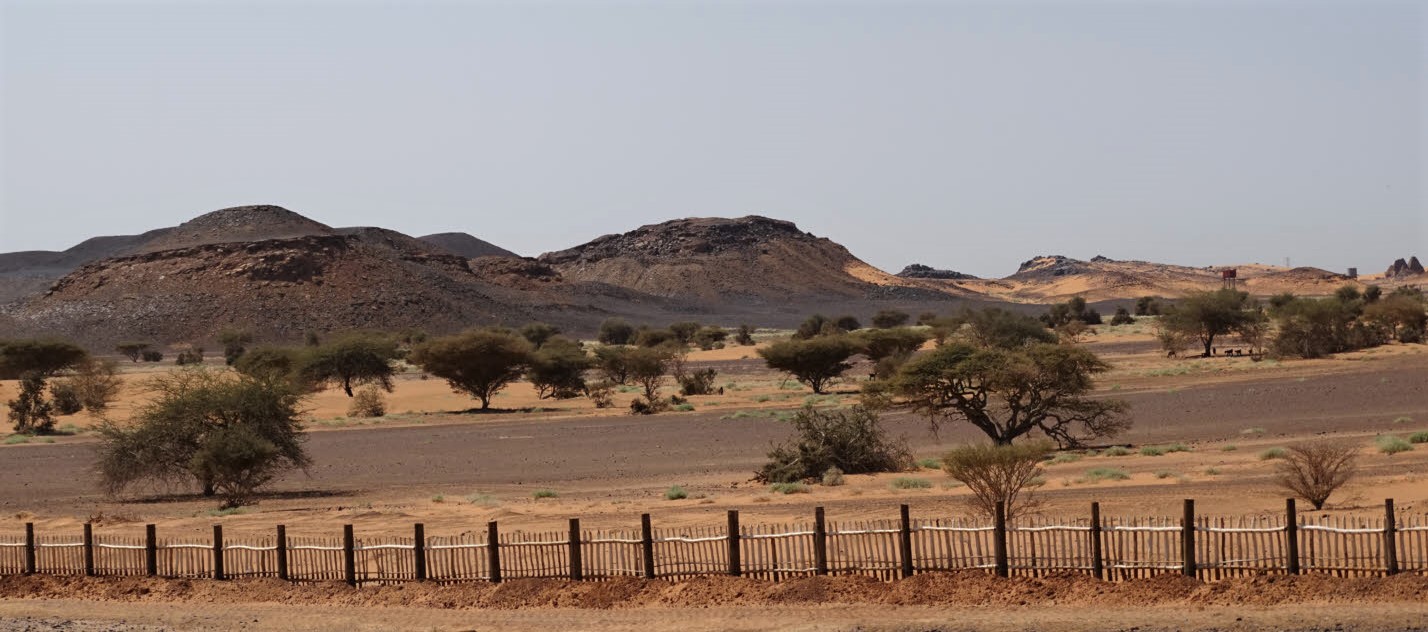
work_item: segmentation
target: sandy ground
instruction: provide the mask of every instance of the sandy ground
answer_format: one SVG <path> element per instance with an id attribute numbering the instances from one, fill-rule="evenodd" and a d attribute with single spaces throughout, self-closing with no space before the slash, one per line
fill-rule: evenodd
<path id="1" fill-rule="evenodd" d="M 291 585 L 271 579 L 227 582 L 130 578 L 4 578 L 0 584 L 0 619 L 19 629 L 72 629 L 40 626 L 76 620 L 89 624 L 118 624 L 107 629 L 233 629 L 294 630 L 478 629 L 529 630 L 569 625 L 582 630 L 815 630 L 1234 629 L 1420 629 L 1428 623 L 1428 577 L 1405 575 L 1389 578 L 1261 577 L 1206 584 L 1172 575 L 1111 585 L 1080 576 L 999 579 L 975 572 L 956 574 L 927 574 L 891 583 L 856 577 L 810 578 L 778 583 L 726 577 L 708 577 L 682 582 L 623 580 L 584 583 L 538 580 L 513 581 L 498 586 L 409 584 L 355 590 L 339 584 Z"/>

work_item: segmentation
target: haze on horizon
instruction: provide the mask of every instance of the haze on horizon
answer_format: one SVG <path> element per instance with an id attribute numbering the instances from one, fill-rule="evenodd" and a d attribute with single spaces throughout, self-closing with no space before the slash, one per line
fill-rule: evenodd
<path id="1" fill-rule="evenodd" d="M 1379 272 L 1396 257 L 1428 255 L 1428 10 L 1422 2 L 986 2 L 694 2 L 140 3 L 0 0 L 0 250 L 61 250 L 91 236 L 142 232 L 235 204 L 276 204 L 333 226 L 378 225 L 415 235 L 461 230 L 525 255 L 566 248 L 602 235 L 679 217 L 759 214 L 789 220 L 890 272 L 912 262 L 999 277 L 1034 255 L 1105 256 L 1193 265 L 1262 262 Z"/>

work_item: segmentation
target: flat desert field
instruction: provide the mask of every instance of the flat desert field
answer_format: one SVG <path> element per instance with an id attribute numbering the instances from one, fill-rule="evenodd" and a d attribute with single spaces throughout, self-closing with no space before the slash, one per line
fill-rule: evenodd
<path id="1" fill-rule="evenodd" d="M 102 495 L 92 475 L 95 419 L 82 414 L 60 420 L 66 436 L 0 445 L 0 534 L 19 534 L 29 522 L 41 533 L 74 532 L 86 521 L 102 532 L 140 535 L 148 522 L 170 536 L 203 536 L 217 523 L 228 533 L 268 533 L 280 523 L 294 536 L 336 537 L 344 523 L 367 535 L 408 535 L 417 521 L 432 535 L 458 535 L 499 520 L 503 531 L 558 531 L 574 516 L 588 529 L 636 529 L 644 512 L 660 527 L 720 526 L 728 509 L 738 509 L 745 524 L 804 522 L 821 506 L 832 520 L 895 519 L 900 503 L 922 518 L 966 516 L 968 492 L 934 467 L 894 474 L 846 476 L 846 485 L 784 495 L 751 480 L 770 446 L 789 437 L 788 417 L 801 406 L 851 406 L 867 367 L 854 368 L 832 394 L 820 396 L 764 367 L 750 346 L 690 354 L 691 367 L 715 367 L 723 394 L 689 398 L 694 410 L 641 417 L 624 414 L 633 392 L 619 392 L 615 409 L 597 410 L 586 399 L 540 400 L 526 383 L 515 384 L 495 400 L 496 412 L 476 412 L 472 400 L 413 370 L 400 376 L 382 419 L 347 418 L 347 397 L 335 390 L 309 400 L 311 469 L 282 478 L 256 505 L 228 513 L 189 490 L 154 490 L 121 498 Z M 0 583 L 0 617 L 32 622 L 73 621 L 76 629 L 314 629 L 349 620 L 351 629 L 881 629 L 1150 629 L 1411 628 L 1428 626 L 1428 580 L 1412 574 L 1393 578 L 1349 579 L 1263 577 L 1204 584 L 1161 578 L 1112 585 L 1080 577 L 996 579 L 939 575 L 870 587 L 856 578 L 813 578 L 777 584 L 734 578 L 707 578 L 649 586 L 621 581 L 581 585 L 547 581 L 490 586 L 390 587 L 296 586 L 249 579 L 215 589 L 205 580 L 9 578 Z M 1274 483 L 1273 449 L 1312 439 L 1332 438 L 1360 443 L 1359 475 L 1314 516 L 1381 516 L 1385 497 L 1413 516 L 1428 513 L 1428 444 L 1390 456 L 1375 448 L 1375 437 L 1428 431 L 1428 346 L 1397 344 L 1321 360 L 1165 359 L 1143 327 L 1106 327 L 1086 344 L 1115 366 L 1098 381 L 1098 395 L 1127 400 L 1135 426 L 1113 442 L 1130 453 L 1097 449 L 1064 453 L 1045 466 L 1041 513 L 1050 518 L 1084 518 L 1095 500 L 1109 516 L 1178 516 L 1183 499 L 1196 499 L 1199 514 L 1213 516 L 1282 514 L 1285 494 Z M 984 439 L 969 425 L 952 423 L 933 432 L 923 417 L 895 411 L 884 418 L 890 431 L 905 438 L 919 459 L 933 459 L 955 445 Z M 143 400 L 143 380 L 163 367 L 135 365 L 125 370 L 126 393 L 108 416 L 121 425 Z M 688 498 L 665 500 L 665 491 L 681 485 Z M 0 383 L 0 400 L 14 397 L 15 383 Z M 1098 469 L 1125 473 L 1110 479 L 1089 474 Z M 911 477 L 927 484 L 892 484 Z"/>

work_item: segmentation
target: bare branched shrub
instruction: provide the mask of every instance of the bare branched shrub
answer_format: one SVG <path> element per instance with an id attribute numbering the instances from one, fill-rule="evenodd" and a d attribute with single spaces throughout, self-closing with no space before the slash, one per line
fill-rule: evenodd
<path id="1" fill-rule="evenodd" d="M 1327 441 L 1292 445 L 1287 448 L 1278 465 L 1276 482 L 1284 490 L 1311 503 L 1315 510 L 1322 509 L 1331 494 L 1349 481 L 1356 472 L 1357 449 L 1352 445 L 1338 442 Z"/>
<path id="2" fill-rule="evenodd" d="M 996 506 L 999 501 L 1005 503 L 1007 520 L 1011 520 L 1034 512 L 1039 502 L 1031 492 L 1040 484 L 1042 471 L 1040 464 L 1053 447 L 1048 442 L 1037 442 L 1002 446 L 983 444 L 956 448 L 945 455 L 942 468 L 954 479 L 965 484 L 972 493 L 968 501 L 973 511 L 990 518 L 995 516 Z"/>

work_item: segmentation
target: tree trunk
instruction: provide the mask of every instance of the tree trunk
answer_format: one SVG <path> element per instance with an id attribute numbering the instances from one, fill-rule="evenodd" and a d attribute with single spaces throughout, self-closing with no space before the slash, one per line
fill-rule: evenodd
<path id="1" fill-rule="evenodd" d="M 351 386 L 351 382 L 350 378 L 344 378 L 343 386 L 345 393 L 348 397 L 354 397 L 353 391 Z"/>
<path id="2" fill-rule="evenodd" d="M 203 483 L 202 495 L 206 497 L 211 497 L 215 495 L 216 491 L 213 482 L 205 480 Z"/>

